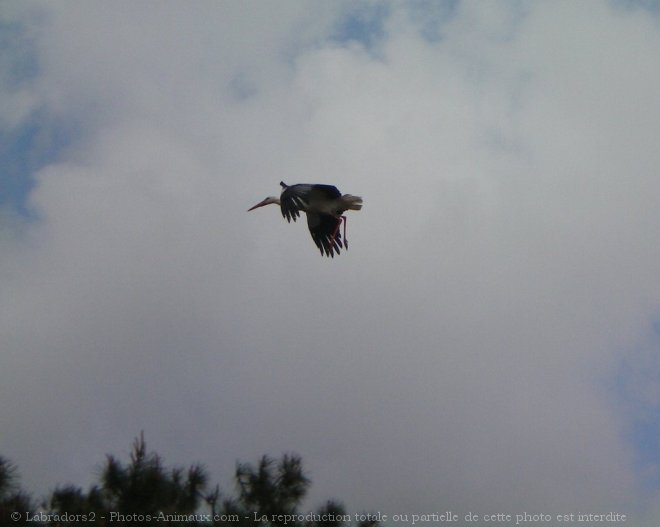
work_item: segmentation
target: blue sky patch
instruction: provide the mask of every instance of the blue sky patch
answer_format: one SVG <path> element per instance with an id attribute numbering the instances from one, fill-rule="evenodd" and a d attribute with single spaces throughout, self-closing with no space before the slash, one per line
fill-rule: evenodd
<path id="1" fill-rule="evenodd" d="M 645 10 L 650 13 L 657 15 L 660 11 L 660 0 L 611 0 L 612 4 L 616 7 L 621 7 L 625 9 L 636 9 L 640 8 Z"/>
<path id="2" fill-rule="evenodd" d="M 38 112 L 29 121 L 22 126 L 12 131 L 0 130 L 0 206 L 8 206 L 22 216 L 30 218 L 32 215 L 27 204 L 28 196 L 34 185 L 34 174 L 43 167 L 57 160 L 63 149 L 69 145 L 74 132 L 71 128 L 52 122 L 42 112 Z"/>
<path id="3" fill-rule="evenodd" d="M 392 11 L 392 4 L 385 2 L 369 4 L 360 4 L 338 21 L 332 40 L 342 43 L 355 42 L 362 44 L 366 49 L 372 49 L 386 37 L 386 22 Z M 401 5 L 409 18 L 424 39 L 430 42 L 436 42 L 442 39 L 444 26 L 454 18 L 459 4 L 459 0 L 445 0 L 441 1 L 427 0 L 413 0 Z"/>
<path id="4" fill-rule="evenodd" d="M 660 488 L 660 409 L 655 409 L 649 419 L 639 420 L 632 426 L 631 438 L 635 446 L 636 450 L 638 468 L 642 476 L 644 483 L 651 488 L 656 489 Z"/>
<path id="5" fill-rule="evenodd" d="M 0 21 L 0 64 L 5 71 L 2 77 L 2 81 L 7 89 L 12 90 L 17 89 L 35 77 L 38 71 L 38 65 L 34 48 L 33 43 L 26 29 L 20 24 Z"/>
<path id="6" fill-rule="evenodd" d="M 655 400 L 653 395 L 660 385 L 659 357 L 660 351 L 660 322 L 654 322 L 651 326 L 652 335 L 650 343 L 631 352 L 621 363 L 613 385 L 614 391 L 621 402 L 626 422 L 626 436 L 634 449 L 636 466 L 641 479 L 648 488 L 655 490 L 660 488 L 660 401 Z"/>
<path id="7" fill-rule="evenodd" d="M 25 122 L 12 127 L 0 129 L 0 206 L 9 207 L 22 216 L 30 217 L 27 205 L 27 198 L 34 184 L 33 173 L 39 168 L 52 159 L 56 146 L 50 139 L 46 140 L 47 135 L 43 125 L 44 120 L 39 111 Z M 4 70 L 1 80 L 4 92 L 17 92 L 27 88 L 38 74 L 38 64 L 32 38 L 24 24 L 11 21 L 1 21 L 0 26 L 0 65 Z"/>
<path id="8" fill-rule="evenodd" d="M 459 2 L 458 0 L 432 1 L 434 0 L 417 0 L 409 3 L 410 15 L 411 19 L 418 27 L 421 35 L 429 42 L 436 42 L 441 40 L 443 28 L 456 14 Z"/>
<path id="9" fill-rule="evenodd" d="M 360 4 L 356 8 L 340 19 L 336 25 L 332 40 L 342 43 L 353 42 L 358 42 L 368 49 L 377 44 L 385 35 L 384 23 L 390 12 L 389 4 L 383 2 L 369 5 Z"/>

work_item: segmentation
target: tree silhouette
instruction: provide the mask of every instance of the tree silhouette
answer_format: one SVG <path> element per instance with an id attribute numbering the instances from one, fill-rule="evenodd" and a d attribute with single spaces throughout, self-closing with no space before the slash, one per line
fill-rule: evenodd
<path id="1" fill-rule="evenodd" d="M 35 525 L 35 522 L 29 522 L 26 513 L 34 511 L 33 503 L 29 495 L 20 489 L 18 482 L 17 470 L 15 466 L 6 459 L 0 456 L 0 525 L 12 525 L 16 526 Z M 19 518 L 11 515 L 17 513 L 20 514 Z"/>
<path id="2" fill-rule="evenodd" d="M 100 485 L 95 485 L 86 493 L 79 488 L 71 485 L 55 489 L 47 505 L 52 516 L 57 518 L 56 525 L 80 525 L 80 515 L 86 515 L 86 523 L 94 525 L 140 525 L 153 524 L 156 517 L 161 525 L 198 525 L 195 520 L 183 522 L 179 519 L 194 516 L 203 500 L 203 494 L 207 481 L 206 473 L 200 465 L 193 465 L 186 472 L 181 468 L 166 469 L 159 455 L 147 451 L 143 433 L 134 442 L 129 464 L 125 465 L 113 456 L 108 454 L 100 479 Z M 67 520 L 68 516 L 73 516 L 73 520 Z"/>
<path id="3" fill-rule="evenodd" d="M 256 469 L 248 464 L 238 464 L 235 477 L 239 491 L 239 500 L 246 509 L 256 512 L 261 516 L 265 515 L 271 517 L 279 515 L 290 515 L 296 513 L 296 508 L 305 495 L 310 482 L 308 478 L 303 474 L 301 459 L 293 455 L 284 455 L 279 463 L 266 456 L 262 457 Z"/>
<path id="4" fill-rule="evenodd" d="M 0 526 L 43 525 L 58 527 L 86 525 L 91 526 L 119 526 L 158 525 L 244 527 L 342 527 L 353 523 L 340 503 L 330 500 L 314 512 L 301 512 L 300 507 L 311 484 L 303 470 L 301 457 L 287 453 L 277 460 L 264 455 L 255 466 L 248 463 L 238 463 L 235 473 L 236 495 L 223 496 L 218 485 L 209 491 L 207 473 L 201 465 L 193 465 L 186 469 L 179 467 L 167 468 L 158 454 L 148 451 L 142 433 L 133 443 L 129 462 L 125 464 L 111 455 L 107 455 L 97 483 L 87 491 L 74 485 L 58 486 L 43 503 L 40 512 L 30 512 L 32 521 L 26 521 L 26 511 L 35 511 L 30 497 L 19 489 L 16 483 L 15 467 L 0 457 Z M 358 527 L 375 527 L 377 522 L 357 522 Z M 24 513 L 18 522 L 12 514 L 17 511 Z"/>
<path id="5" fill-rule="evenodd" d="M 235 475 L 238 492 L 238 498 L 224 501 L 222 512 L 226 517 L 233 514 L 242 520 L 241 527 L 255 527 L 255 521 L 259 527 L 340 527 L 350 522 L 350 517 L 341 504 L 330 499 L 313 513 L 302 513 L 299 508 L 311 483 L 304 473 L 301 457 L 291 454 L 286 454 L 278 461 L 264 455 L 256 467 L 249 464 L 238 464 Z M 359 527 L 375 527 L 378 522 L 370 521 L 357 522 Z M 224 524 L 229 527 L 229 523 Z"/>

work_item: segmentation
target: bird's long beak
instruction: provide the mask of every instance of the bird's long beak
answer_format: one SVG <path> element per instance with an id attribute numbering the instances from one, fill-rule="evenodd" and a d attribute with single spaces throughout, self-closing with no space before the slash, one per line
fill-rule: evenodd
<path id="1" fill-rule="evenodd" d="M 248 209 L 248 211 L 252 211 L 253 210 L 264 206 L 268 204 L 269 203 L 268 199 L 265 199 L 252 207 Z"/>

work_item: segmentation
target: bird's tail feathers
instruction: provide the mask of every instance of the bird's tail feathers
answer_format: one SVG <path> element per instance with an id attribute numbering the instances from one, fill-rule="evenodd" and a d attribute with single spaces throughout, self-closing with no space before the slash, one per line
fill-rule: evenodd
<path id="1" fill-rule="evenodd" d="M 358 196 L 354 196 L 349 194 L 346 194 L 342 196 L 343 201 L 348 205 L 348 210 L 360 210 L 362 207 L 362 198 Z"/>

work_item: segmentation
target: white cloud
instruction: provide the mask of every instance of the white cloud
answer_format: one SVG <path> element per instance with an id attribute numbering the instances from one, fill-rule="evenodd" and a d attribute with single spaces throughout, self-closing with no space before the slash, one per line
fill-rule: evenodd
<path id="1" fill-rule="evenodd" d="M 159 5 L 43 4 L 37 43 L 41 68 L 30 89 L 52 113 L 77 123 L 81 132 L 59 162 L 41 169 L 31 200 L 42 216 L 23 240 L 4 239 L 1 335 L 7 343 L 0 386 L 6 419 L 13 424 L 0 441 L 0 452 L 16 461 L 28 483 L 44 490 L 65 478 L 81 482 L 106 452 L 122 453 L 138 430 L 173 463 L 204 461 L 218 479 L 228 475 L 235 461 L 290 449 L 300 452 L 311 471 L 315 498 L 339 497 L 353 509 L 431 513 L 443 507 L 480 513 L 628 511 L 638 524 L 657 503 L 642 492 L 633 446 L 625 440 L 626 419 L 604 386 L 626 352 L 642 342 L 657 312 L 660 257 L 654 239 L 657 213 L 658 117 L 658 21 L 646 12 L 618 10 L 601 3 L 493 4 L 460 3 L 432 40 L 405 5 L 393 4 L 376 50 L 330 38 L 345 4 L 280 3 L 277 9 L 239 2 Z M 247 207 L 277 190 L 280 182 L 328 182 L 365 199 L 364 211 L 349 217 L 350 251 L 331 261 L 321 260 L 303 224 L 286 224 L 275 209 L 245 214 Z"/>

